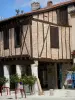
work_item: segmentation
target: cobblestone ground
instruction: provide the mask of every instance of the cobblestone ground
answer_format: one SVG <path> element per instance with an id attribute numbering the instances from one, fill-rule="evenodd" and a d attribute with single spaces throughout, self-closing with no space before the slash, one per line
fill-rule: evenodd
<path id="1" fill-rule="evenodd" d="M 40 99 L 45 100 L 75 100 L 75 90 L 54 90 L 52 94 L 50 94 L 50 91 L 46 91 L 45 90 L 44 95 L 34 95 L 26 94 L 26 98 L 24 97 L 22 98 L 20 93 L 18 93 L 17 98 L 17 100 L 42 100 Z M 6 93 L 5 94 L 4 92 L 2 96 L 0 96 L 0 100 L 16 100 L 15 97 L 15 93 L 13 92 L 10 93 L 12 94 L 7 96 Z"/>

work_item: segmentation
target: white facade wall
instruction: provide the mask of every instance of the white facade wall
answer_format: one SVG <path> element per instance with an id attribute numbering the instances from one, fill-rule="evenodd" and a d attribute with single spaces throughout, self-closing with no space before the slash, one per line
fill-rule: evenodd
<path id="1" fill-rule="evenodd" d="M 75 50 L 75 14 L 72 18 L 72 50 Z"/>

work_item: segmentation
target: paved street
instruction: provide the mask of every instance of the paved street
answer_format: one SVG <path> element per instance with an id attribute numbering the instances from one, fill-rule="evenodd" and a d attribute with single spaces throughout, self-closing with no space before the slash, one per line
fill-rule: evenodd
<path id="1" fill-rule="evenodd" d="M 24 98 L 21 98 L 21 94 L 19 93 L 18 92 L 18 96 L 17 100 L 42 100 L 40 99 L 45 100 L 75 100 L 75 90 L 65 90 L 61 89 L 63 90 L 54 90 L 53 95 L 50 95 L 50 91 L 46 91 L 45 90 L 44 95 L 39 96 L 41 95 L 33 95 L 27 94 L 26 98 L 22 97 Z M 12 95 L 7 96 L 6 93 L 3 93 L 3 96 L 0 96 L 0 100 L 15 100 L 15 95 L 13 91 L 11 94 Z"/>

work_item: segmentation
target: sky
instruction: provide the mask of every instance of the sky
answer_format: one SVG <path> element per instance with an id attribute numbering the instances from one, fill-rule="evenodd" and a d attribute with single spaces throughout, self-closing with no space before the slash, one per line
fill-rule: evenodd
<path id="1" fill-rule="evenodd" d="M 46 7 L 47 3 L 47 1 L 50 1 L 48 0 L 0 0 L 0 18 L 3 17 L 3 19 L 11 17 L 16 15 L 15 9 L 19 9 L 24 11 L 24 13 L 32 11 L 31 10 L 31 3 L 35 1 L 38 1 L 43 9 L 43 7 Z M 67 1 L 69 0 L 52 0 L 53 2 L 53 4 L 59 3 L 60 2 Z"/>

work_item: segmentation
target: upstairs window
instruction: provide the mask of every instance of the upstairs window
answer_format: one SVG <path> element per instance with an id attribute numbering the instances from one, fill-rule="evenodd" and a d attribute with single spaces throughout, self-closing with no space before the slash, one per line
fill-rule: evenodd
<path id="1" fill-rule="evenodd" d="M 4 44 L 4 49 L 9 49 L 9 30 L 7 29 L 6 28 L 3 32 Z"/>
<path id="2" fill-rule="evenodd" d="M 50 36 L 51 44 L 51 48 L 59 48 L 59 36 L 58 27 L 50 26 Z"/>
<path id="3" fill-rule="evenodd" d="M 67 7 L 64 7 L 57 10 L 57 24 L 64 25 L 68 25 L 68 14 Z"/>
<path id="4" fill-rule="evenodd" d="M 21 46 L 21 27 L 20 26 L 16 26 L 15 29 L 15 34 L 14 32 L 15 40 L 15 46 L 16 48 Z"/>

